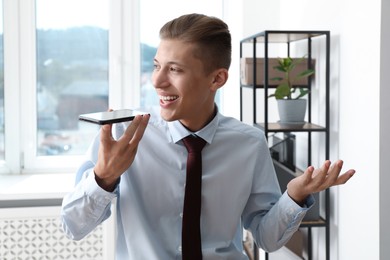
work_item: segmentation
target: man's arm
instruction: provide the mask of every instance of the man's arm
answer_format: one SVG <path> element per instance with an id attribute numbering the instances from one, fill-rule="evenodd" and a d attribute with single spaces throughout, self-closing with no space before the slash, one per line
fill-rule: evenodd
<path id="1" fill-rule="evenodd" d="M 261 198 L 265 194 L 252 194 L 250 199 L 251 203 L 247 205 L 246 212 L 243 219 L 243 223 L 245 228 L 251 231 L 252 234 L 259 247 L 268 252 L 272 252 L 277 250 L 286 244 L 299 227 L 302 220 L 308 211 L 315 202 L 313 196 L 308 196 L 303 206 L 302 207 L 293 201 L 285 191 L 281 197 L 275 197 L 274 194 L 265 195 L 274 197 L 269 201 L 276 201 L 269 204 L 269 209 L 254 211 L 250 209 L 260 208 L 262 207 L 257 207 L 265 200 Z"/>
<path id="2" fill-rule="evenodd" d="M 248 218 L 250 219 L 248 228 L 252 231 L 252 233 L 261 247 L 267 251 L 273 251 L 278 249 L 285 244 L 299 227 L 306 213 L 314 203 L 314 199 L 311 194 L 319 192 L 336 185 L 344 184 L 354 175 L 355 171 L 351 169 L 340 175 L 343 164 L 344 163 L 340 160 L 331 165 L 330 161 L 326 161 L 321 168 L 308 167 L 304 173 L 290 181 L 287 186 L 287 190 L 271 208 L 269 211 L 259 212 L 253 214 L 253 218 Z"/>
<path id="3" fill-rule="evenodd" d="M 112 200 L 117 196 L 117 192 L 110 193 L 102 189 L 96 182 L 93 170 L 93 167 L 81 172 L 83 173 L 78 183 L 72 192 L 66 195 L 63 200 L 61 213 L 61 217 L 63 229 L 68 237 L 75 240 L 79 240 L 83 238 L 97 227 L 101 223 L 108 218 L 111 214 L 110 208 Z"/>
<path id="4" fill-rule="evenodd" d="M 343 161 L 337 161 L 332 167 L 329 161 L 325 162 L 321 168 L 315 170 L 314 167 L 308 167 L 304 174 L 290 181 L 287 187 L 287 191 L 281 196 L 277 193 L 278 187 L 277 179 L 272 180 L 269 173 L 271 160 L 266 160 L 261 163 L 264 167 L 265 171 L 261 171 L 261 166 L 256 171 L 259 179 L 252 181 L 262 186 L 253 190 L 243 214 L 243 223 L 245 228 L 249 229 L 260 247 L 267 251 L 275 251 L 284 245 L 291 237 L 298 228 L 306 213 L 314 203 L 314 199 L 311 194 L 321 191 L 332 186 L 346 183 L 356 171 L 350 170 L 340 176 Z M 265 151 L 262 157 L 264 157 Z"/>
<path id="5" fill-rule="evenodd" d="M 131 165 L 135 157 L 139 143 L 147 126 L 150 115 L 136 116 L 118 140 L 115 140 L 112 135 L 112 125 L 105 125 L 101 127 L 100 135 L 94 141 L 89 151 L 89 160 L 80 167 L 76 179 L 81 179 L 77 184 L 73 192 L 65 196 L 63 201 L 61 215 L 64 230 L 69 237 L 77 240 L 82 238 L 90 232 L 103 221 L 109 217 L 111 213 L 110 208 L 112 199 L 117 196 L 120 177 Z"/>

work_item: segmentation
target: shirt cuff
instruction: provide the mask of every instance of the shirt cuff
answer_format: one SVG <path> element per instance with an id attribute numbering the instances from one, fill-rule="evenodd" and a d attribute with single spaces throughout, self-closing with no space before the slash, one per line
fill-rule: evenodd
<path id="1" fill-rule="evenodd" d="M 288 195 L 287 190 L 283 193 L 282 197 L 286 197 L 286 199 L 290 202 L 288 202 L 290 207 L 294 208 L 298 210 L 308 210 L 314 205 L 315 201 L 315 199 L 313 195 L 311 194 L 307 197 L 303 205 L 304 206 L 301 206 L 298 204 Z"/>
<path id="2" fill-rule="evenodd" d="M 109 192 L 100 187 L 97 183 L 95 177 L 95 173 L 94 175 L 93 169 L 89 169 L 87 175 L 85 182 L 85 191 L 86 195 L 97 201 L 101 201 L 101 203 L 105 204 L 110 202 L 117 196 L 119 188 L 118 184 L 113 192 Z"/>
<path id="3" fill-rule="evenodd" d="M 292 221 L 292 227 L 303 219 L 307 212 L 307 211 L 311 209 L 315 202 L 314 196 L 313 195 L 309 195 L 306 200 L 303 206 L 302 207 L 295 202 L 287 193 L 287 191 L 285 191 L 279 201 L 285 210 L 286 216 L 285 214 L 286 220 Z"/>

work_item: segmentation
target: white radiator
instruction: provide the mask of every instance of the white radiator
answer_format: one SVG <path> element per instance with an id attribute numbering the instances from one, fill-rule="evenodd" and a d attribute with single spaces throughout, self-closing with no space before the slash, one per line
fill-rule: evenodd
<path id="1" fill-rule="evenodd" d="M 112 216 L 104 223 L 98 227 L 90 234 L 80 241 L 73 241 L 68 239 L 62 231 L 59 214 L 60 214 L 60 206 L 53 207 L 35 207 L 13 208 L 0 208 L 0 260 L 55 260 L 59 259 L 80 260 L 114 260 L 115 238 L 115 225 Z"/>

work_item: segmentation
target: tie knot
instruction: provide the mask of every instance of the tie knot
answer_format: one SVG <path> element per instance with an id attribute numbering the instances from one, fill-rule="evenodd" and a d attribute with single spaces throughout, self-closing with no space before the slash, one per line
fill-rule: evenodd
<path id="1" fill-rule="evenodd" d="M 203 139 L 199 137 L 192 135 L 190 135 L 182 139 L 184 144 L 187 149 L 188 153 L 192 153 L 201 152 L 204 147 L 206 143 L 207 142 Z"/>

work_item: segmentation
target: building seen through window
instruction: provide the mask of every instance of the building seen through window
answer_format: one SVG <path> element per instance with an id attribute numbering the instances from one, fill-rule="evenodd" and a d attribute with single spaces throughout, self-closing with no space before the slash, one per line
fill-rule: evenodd
<path id="1" fill-rule="evenodd" d="M 165 1 L 149 0 L 125 0 L 121 1 L 99 0 L 54 0 L 8 1 L 6 5 L 0 0 L 0 155 L 1 173 L 33 173 L 66 171 L 77 166 L 78 162 L 86 152 L 91 142 L 99 130 L 99 126 L 77 120 L 80 114 L 92 112 L 105 111 L 110 108 L 126 107 L 130 108 L 158 106 L 159 100 L 151 81 L 152 72 L 154 68 L 153 61 L 159 42 L 159 30 L 164 23 L 185 13 L 196 12 L 221 17 L 222 9 L 222 0 L 217 1 L 195 0 L 188 1 L 170 0 Z M 4 48 L 12 53 L 4 58 Z M 137 28 L 128 22 L 137 23 Z M 124 5 L 132 8 L 121 9 Z M 217 105 L 220 98 L 217 92 Z M 176 8 L 165 8 L 173 5 Z M 9 73 L 8 78 L 3 75 Z M 15 113 L 9 111 L 20 111 Z"/>
<path id="2" fill-rule="evenodd" d="M 109 1 L 105 0 L 84 1 L 84 5 L 80 5 L 80 1 L 56 0 L 36 0 L 36 16 L 37 22 L 36 35 L 37 51 L 36 55 L 37 79 L 36 89 L 37 101 L 37 155 L 77 155 L 85 153 L 87 146 L 97 130 L 96 126 L 79 122 L 78 114 L 108 110 L 108 95 L 109 91 L 108 80 L 109 69 L 108 58 L 109 33 L 108 28 L 108 11 Z M 67 18 L 58 22 L 65 14 Z M 90 12 L 92 4 L 95 12 Z M 50 18 L 46 17 L 49 12 Z"/>

